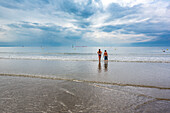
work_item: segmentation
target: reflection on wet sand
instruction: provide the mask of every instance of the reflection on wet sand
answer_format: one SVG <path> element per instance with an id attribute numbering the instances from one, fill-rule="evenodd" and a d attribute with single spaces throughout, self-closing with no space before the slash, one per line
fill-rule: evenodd
<path id="1" fill-rule="evenodd" d="M 108 70 L 108 61 L 105 61 L 104 64 L 104 69 L 106 73 Z"/>
<path id="2" fill-rule="evenodd" d="M 98 72 L 101 73 L 101 63 L 99 61 L 98 68 Z"/>
<path id="3" fill-rule="evenodd" d="M 104 61 L 104 71 L 107 72 L 108 70 L 108 61 Z M 102 71 L 102 67 L 100 62 L 99 61 L 98 68 L 98 72 L 101 73 Z"/>

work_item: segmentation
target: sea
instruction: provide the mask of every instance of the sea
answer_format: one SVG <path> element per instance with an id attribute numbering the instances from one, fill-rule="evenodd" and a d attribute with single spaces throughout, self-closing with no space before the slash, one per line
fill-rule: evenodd
<path id="1" fill-rule="evenodd" d="M 79 46 L 77 47 L 0 47 L 0 59 L 18 59 L 37 60 L 53 60 L 72 61 L 98 61 L 97 52 L 100 48 L 103 53 L 105 49 L 106 50 L 107 50 L 109 57 L 109 62 L 145 62 L 150 63 L 148 62 L 159 63 L 170 63 L 170 47 L 84 47 Z"/>
<path id="2" fill-rule="evenodd" d="M 6 89 L 16 89 L 21 88 L 21 97 L 23 94 L 23 90 L 29 94 L 33 87 L 42 86 L 46 84 L 51 85 L 50 88 L 46 88 L 49 90 L 49 95 L 58 95 L 58 99 L 61 99 L 61 104 L 64 108 L 73 112 L 105 112 L 107 107 L 108 112 L 141 112 L 145 113 L 150 112 L 158 113 L 162 112 L 166 113 L 170 112 L 170 51 L 170 47 L 93 47 L 79 46 L 73 47 L 0 47 L 0 84 L 0 92 L 6 85 Z M 103 53 L 107 49 L 108 57 L 108 62 L 104 61 L 103 55 L 99 63 L 97 52 L 100 48 Z M 34 95 L 39 90 L 35 90 L 35 92 L 30 94 L 31 96 L 35 96 L 35 100 L 31 101 L 31 103 L 36 102 L 36 97 L 38 97 L 42 94 Z M 62 94 L 54 93 L 54 87 L 59 87 L 57 91 L 60 92 L 66 91 Z M 56 81 L 66 81 L 59 84 L 61 85 L 54 85 Z M 17 109 L 11 103 L 11 110 Z M 43 104 L 41 111 L 46 112 Z M 48 80 L 48 83 L 45 82 L 41 85 L 43 80 Z M 80 102 L 82 104 L 77 105 L 76 101 Z M 68 94 L 72 96 L 65 100 L 68 97 Z M 24 110 L 28 107 L 24 105 Z M 71 103 L 75 106 L 70 107 Z M 29 98 L 29 96 L 25 96 L 24 98 Z M 20 103 L 21 99 L 16 102 Z M 37 108 L 35 105 L 32 109 Z M 53 83 L 49 81 L 53 79 Z M 40 91 L 44 90 L 44 86 Z M 26 86 L 29 90 L 25 90 Z M 80 97 L 80 101 L 76 100 Z M 0 111 L 4 108 L 0 107 Z M 9 110 L 5 110 L 2 112 L 6 112 Z M 38 85 L 31 86 L 31 85 L 36 84 Z M 25 83 L 29 84 L 28 87 Z M 0 98 L 2 98 L 3 92 Z M 7 94 L 13 94 L 12 92 Z M 88 111 L 84 108 L 88 108 Z M 13 85 L 9 85 L 13 83 Z M 94 111 L 99 110 L 101 111 Z"/>

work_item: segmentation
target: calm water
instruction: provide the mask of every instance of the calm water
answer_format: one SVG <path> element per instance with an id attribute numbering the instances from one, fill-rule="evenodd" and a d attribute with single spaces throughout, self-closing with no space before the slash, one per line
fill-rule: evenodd
<path id="1" fill-rule="evenodd" d="M 170 48 L 168 47 L 72 47 L 42 47 L 44 48 L 36 47 L 4 47 L 6 48 L 0 47 L 0 58 L 3 59 L 28 59 L 33 60 L 31 59 L 46 60 L 56 60 L 83 61 L 81 60 L 88 61 L 98 61 L 97 56 L 96 52 L 97 52 L 99 48 L 104 52 L 104 50 L 107 50 L 109 55 L 109 61 L 118 62 L 149 62 L 170 63 Z"/>
<path id="2" fill-rule="evenodd" d="M 128 113 L 137 112 L 152 112 L 156 113 L 165 112 L 165 113 L 170 111 L 169 104 L 170 106 L 170 48 L 166 47 L 162 48 L 163 47 L 100 47 L 101 51 L 107 50 L 109 55 L 109 62 L 107 63 L 103 61 L 99 64 L 97 53 L 99 47 L 79 47 L 75 48 L 67 47 L 48 47 L 44 48 L 36 47 L 1 47 L 0 50 L 0 89 L 1 93 L 0 98 L 0 111 L 8 112 L 21 110 L 20 112 L 28 111 L 32 110 L 45 111 L 45 107 L 53 109 L 54 105 L 60 107 L 50 111 L 60 110 L 64 112 L 64 110 L 78 112 L 95 112 L 99 110 L 98 112 L 130 112 Z M 53 103 L 55 105 L 47 104 L 49 105 L 43 104 L 46 100 L 47 103 Z M 31 109 L 28 104 L 32 104 Z M 21 106 L 17 108 L 15 105 Z"/>
<path id="3" fill-rule="evenodd" d="M 47 76 L 70 79 L 92 81 L 97 82 L 101 82 L 121 84 L 129 84 L 133 86 L 137 85 L 161 87 L 170 88 L 170 75 L 169 77 L 170 69 L 170 55 L 169 48 L 147 47 L 121 47 L 117 48 L 109 47 L 101 48 L 102 51 L 107 50 L 109 55 L 109 62 L 107 63 L 102 62 L 98 64 L 98 57 L 96 52 L 98 49 L 98 47 L 79 47 L 75 48 L 63 47 L 50 47 L 46 48 L 32 47 L 14 47 L 12 48 L 0 48 L 0 63 L 1 61 L 0 68 L 1 74 L 15 74 Z M 166 50 L 164 53 L 162 49 Z"/>

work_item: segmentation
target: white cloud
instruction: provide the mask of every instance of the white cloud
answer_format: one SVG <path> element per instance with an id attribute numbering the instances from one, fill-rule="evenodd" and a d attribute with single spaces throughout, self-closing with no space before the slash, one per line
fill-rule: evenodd
<path id="1" fill-rule="evenodd" d="M 14 41 L 14 39 L 7 37 L 11 34 L 8 33 L 11 31 L 11 28 L 7 26 L 3 25 L 0 25 L 1 30 L 0 31 L 0 42 L 10 42 Z"/>
<path id="2" fill-rule="evenodd" d="M 102 23 L 102 20 L 99 24 L 95 24 L 95 22 L 92 26 L 92 27 L 97 28 L 110 25 L 113 26 L 122 25 L 126 25 L 139 23 L 144 22 L 150 19 L 151 18 L 146 18 L 138 16 L 139 15 L 133 14 L 135 15 L 130 15 L 120 18 L 114 20 L 109 22 L 105 22 L 103 21 Z"/>
<path id="3" fill-rule="evenodd" d="M 126 30 L 120 29 L 122 30 L 118 30 L 110 32 L 97 31 L 91 32 L 87 32 L 87 33 L 83 35 L 83 39 L 87 41 L 87 40 L 100 43 L 108 43 L 112 44 L 117 43 L 129 43 L 144 42 L 150 41 L 156 38 L 157 37 L 151 36 L 147 36 L 144 34 L 137 34 L 133 32 L 129 32 L 128 34 L 122 33 Z"/>
<path id="4" fill-rule="evenodd" d="M 111 3 L 115 3 L 118 4 L 123 7 L 132 7 L 136 5 L 142 4 L 146 4 L 151 3 L 156 0 L 101 0 L 105 8 L 109 6 Z"/>
<path id="5" fill-rule="evenodd" d="M 170 12 L 170 9 L 168 8 L 167 8 L 170 4 L 170 2 L 160 1 L 156 2 L 155 2 L 151 4 L 148 4 L 142 5 L 142 9 L 140 9 L 140 13 L 141 12 L 143 17 L 147 17 L 151 18 L 151 21 L 149 22 L 157 23 L 164 22 L 162 23 L 166 22 L 164 23 L 170 23 L 170 14 L 169 16 Z"/>
<path id="6" fill-rule="evenodd" d="M 102 0 L 103 4 L 104 2 L 105 6 L 107 6 L 112 3 L 120 3 L 118 4 L 122 6 L 121 3 L 123 3 L 127 5 L 128 7 L 128 4 L 141 4 L 137 10 L 137 12 L 134 11 L 134 13 L 125 15 L 125 16 L 118 18 L 113 18 L 112 20 L 110 19 L 110 21 L 107 21 L 108 18 L 112 18 L 112 16 L 115 14 L 111 14 L 108 12 L 101 13 L 97 13 L 88 19 L 92 23 L 90 27 L 94 29 L 101 28 L 99 27 L 107 26 L 112 25 L 110 26 L 125 25 L 135 25 L 133 24 L 148 22 L 148 25 L 154 23 L 167 23 L 168 26 L 170 22 L 170 9 L 166 8 L 170 5 L 167 1 L 157 1 L 153 2 L 153 0 L 152 1 L 148 0 L 127 0 L 123 1 L 117 0 Z M 169 28 L 170 27 L 166 27 L 167 31 Z M 133 9 L 134 8 L 130 9 L 133 10 Z M 136 10 L 135 8 L 134 10 Z M 158 29 L 160 29 L 159 27 Z M 126 10 L 125 11 L 126 13 Z"/>
<path id="7" fill-rule="evenodd" d="M 99 27 L 104 25 L 106 20 L 110 17 L 110 14 L 108 13 L 101 13 L 99 12 L 95 14 L 89 18 L 87 20 L 91 22 L 91 27 Z"/>
<path id="8" fill-rule="evenodd" d="M 3 16 L 4 17 L 0 19 L 0 22 L 4 25 L 15 23 L 21 22 L 26 21 L 24 22 L 37 23 L 44 24 L 48 23 L 52 23 L 58 26 L 66 27 L 70 27 L 75 29 L 78 27 L 74 25 L 73 22 L 75 22 L 78 20 L 74 19 L 73 15 L 70 15 L 69 13 L 61 11 L 54 11 L 53 7 L 52 9 L 48 9 L 44 12 L 42 13 L 41 9 L 31 10 L 26 11 L 24 10 L 13 9 L 5 8 L 0 6 L 1 13 Z M 52 13 L 47 13 L 50 12 Z M 7 12 L 9 13 L 6 13 Z"/>

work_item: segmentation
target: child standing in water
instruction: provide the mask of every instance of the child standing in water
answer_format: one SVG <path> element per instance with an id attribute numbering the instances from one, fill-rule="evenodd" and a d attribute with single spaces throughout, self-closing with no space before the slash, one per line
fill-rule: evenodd
<path id="1" fill-rule="evenodd" d="M 107 61 L 108 61 L 108 55 L 106 50 L 105 49 L 104 56 L 104 60 Z"/>
<path id="2" fill-rule="evenodd" d="M 97 51 L 98 55 L 99 61 L 100 63 L 102 53 L 103 52 L 99 49 L 98 53 Z"/>

